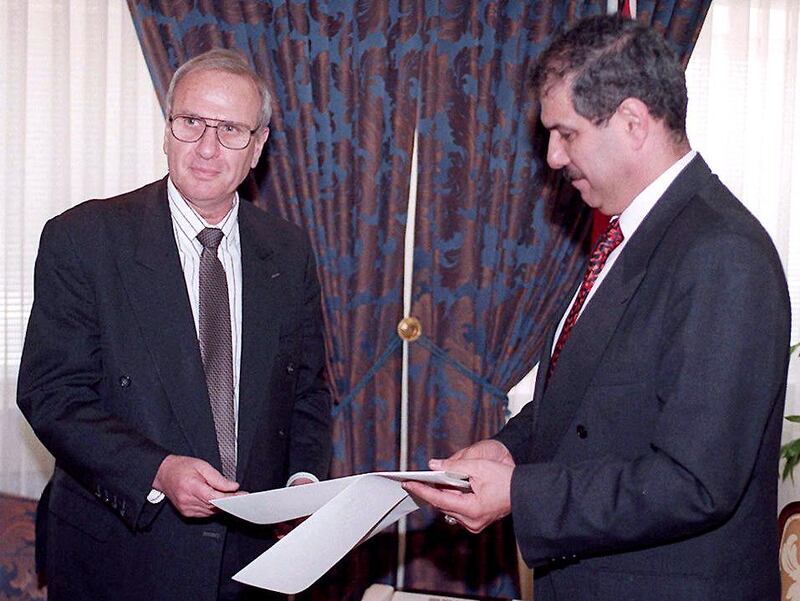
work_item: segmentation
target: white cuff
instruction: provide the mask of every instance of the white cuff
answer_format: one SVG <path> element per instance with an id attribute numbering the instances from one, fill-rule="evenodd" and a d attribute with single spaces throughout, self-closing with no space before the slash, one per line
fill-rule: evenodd
<path id="1" fill-rule="evenodd" d="M 163 501 L 165 497 L 165 495 L 163 492 L 156 489 L 151 489 L 151 490 L 147 497 L 147 501 L 152 504 L 157 504 Z"/>
<path id="2" fill-rule="evenodd" d="M 297 472 L 290 477 L 286 484 L 287 487 L 292 485 L 295 481 L 301 478 L 306 478 L 312 480 L 312 482 L 319 482 L 319 479 L 313 474 L 306 472 Z"/>

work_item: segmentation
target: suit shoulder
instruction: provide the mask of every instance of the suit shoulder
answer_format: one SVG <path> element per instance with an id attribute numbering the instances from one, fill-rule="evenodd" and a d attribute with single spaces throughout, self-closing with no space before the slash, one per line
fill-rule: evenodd
<path id="1" fill-rule="evenodd" d="M 242 201 L 240 205 L 240 216 L 252 224 L 259 234 L 265 236 L 281 245 L 309 247 L 310 243 L 309 237 L 306 231 L 298 225 L 287 220 L 273 211 L 265 210 L 248 201 Z"/>
<path id="2" fill-rule="evenodd" d="M 130 245 L 139 231 L 143 213 L 156 206 L 160 198 L 166 212 L 166 178 L 126 193 L 109 198 L 87 200 L 50 219 L 44 226 L 40 240 L 40 248 L 62 248 L 71 247 L 81 254 L 92 255 L 96 257 L 106 257 L 116 249 Z"/>
<path id="3" fill-rule="evenodd" d="M 166 199 L 166 178 L 149 183 L 137 189 L 120 194 L 112 197 L 87 200 L 66 210 L 49 221 L 69 227 L 81 227 L 85 229 L 95 228 L 102 222 L 112 217 L 120 217 L 125 214 L 133 216 L 140 213 L 144 202 L 161 198 Z"/>
<path id="4" fill-rule="evenodd" d="M 729 239 L 736 239 L 741 244 L 758 247 L 762 250 L 775 251 L 771 238 L 760 222 L 728 188 L 721 182 L 717 176 L 712 174 L 704 186 L 697 191 L 687 206 L 681 219 L 694 230 L 699 241 L 706 244 Z"/>
<path id="5" fill-rule="evenodd" d="M 708 180 L 692 194 L 690 200 L 672 222 L 665 233 L 660 255 L 672 264 L 675 273 L 698 274 L 705 278 L 721 280 L 722 274 L 735 272 L 737 277 L 750 277 L 759 283 L 757 287 L 764 293 L 769 289 L 785 295 L 786 281 L 780 257 L 770 236 L 758 220 L 715 175 L 709 174 Z"/>

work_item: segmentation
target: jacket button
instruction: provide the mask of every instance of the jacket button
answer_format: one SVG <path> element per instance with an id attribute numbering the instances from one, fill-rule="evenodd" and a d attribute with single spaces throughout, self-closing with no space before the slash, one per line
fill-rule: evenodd
<path id="1" fill-rule="evenodd" d="M 576 432 L 579 438 L 584 439 L 588 437 L 588 432 L 585 426 L 583 425 L 578 425 L 576 429 Z"/>
<path id="2" fill-rule="evenodd" d="M 124 375 L 119 378 L 119 385 L 124 388 L 126 388 L 130 386 L 131 382 L 131 378 L 126 375 Z"/>
<path id="3" fill-rule="evenodd" d="M 290 374 L 294 373 L 295 369 L 294 365 L 290 363 L 290 364 L 287 365 L 286 370 L 287 373 Z"/>
<path id="4" fill-rule="evenodd" d="M 286 436 L 285 431 L 284 429 L 278 429 L 277 433 L 280 438 L 284 438 Z"/>

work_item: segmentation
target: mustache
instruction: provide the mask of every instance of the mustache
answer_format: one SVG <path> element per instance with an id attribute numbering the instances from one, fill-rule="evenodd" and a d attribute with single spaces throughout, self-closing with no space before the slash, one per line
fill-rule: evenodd
<path id="1" fill-rule="evenodd" d="M 571 166 L 569 166 L 562 169 L 562 174 L 565 179 L 569 182 L 580 179 L 583 179 L 584 177 L 583 173 L 579 170 Z"/>

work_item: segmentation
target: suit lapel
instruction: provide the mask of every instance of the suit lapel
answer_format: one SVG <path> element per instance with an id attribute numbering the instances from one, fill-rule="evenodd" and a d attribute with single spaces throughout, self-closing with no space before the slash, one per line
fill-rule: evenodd
<path id="1" fill-rule="evenodd" d="M 255 435 L 266 416 L 266 410 L 270 392 L 271 369 L 278 346 L 278 325 L 273 312 L 280 303 L 281 270 L 276 262 L 276 256 L 269 244 L 270 236 L 254 212 L 260 210 L 241 200 L 239 216 L 242 262 L 242 341 L 240 376 L 238 425 L 238 456 L 237 471 L 240 482 L 246 468 Z"/>
<path id="2" fill-rule="evenodd" d="M 708 179 L 710 171 L 698 154 L 687 166 L 665 192 L 630 239 L 577 322 L 559 358 L 558 366 L 539 399 L 544 410 L 539 410 L 532 441 L 532 458 L 538 462 L 552 457 L 581 404 L 601 359 L 638 287 L 645 276 L 650 259 L 671 223 Z M 548 340 L 552 347 L 552 332 Z M 550 361 L 544 364 L 545 373 Z M 539 383 L 544 384 L 543 376 Z"/>
<path id="3" fill-rule="evenodd" d="M 586 390 L 594 375 L 598 364 L 627 306 L 628 302 L 644 276 L 644 269 L 629 278 L 623 278 L 619 267 L 621 255 L 586 308 L 571 332 L 568 342 L 560 354 L 558 366 L 544 392 L 541 403 L 548 408 L 541 412 L 533 440 L 533 456 L 539 459 L 549 457 L 554 452 L 580 405 Z"/>
<path id="4" fill-rule="evenodd" d="M 132 227 L 137 230 L 133 255 L 120 259 L 120 274 L 140 326 L 144 340 L 178 423 L 194 455 L 218 467 L 220 463 L 216 439 L 190 302 L 174 236 L 168 203 L 165 179 L 151 187 L 141 201 L 141 212 L 137 213 Z"/>

